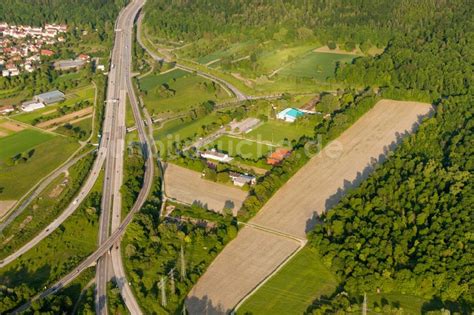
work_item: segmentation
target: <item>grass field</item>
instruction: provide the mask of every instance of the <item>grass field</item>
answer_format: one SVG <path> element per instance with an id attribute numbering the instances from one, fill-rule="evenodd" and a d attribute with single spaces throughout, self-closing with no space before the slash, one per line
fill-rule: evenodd
<path id="1" fill-rule="evenodd" d="M 9 158 L 17 154 L 22 153 L 33 148 L 38 145 L 54 138 L 55 137 L 53 134 L 42 132 L 36 130 L 30 129 L 26 129 L 0 139 L 0 148 L 2 148 L 0 152 L 0 164 Z"/>
<path id="2" fill-rule="evenodd" d="M 176 119 L 171 121 L 166 122 L 162 127 L 154 130 L 154 136 L 158 149 L 163 148 L 163 149 L 167 148 L 168 150 L 171 146 L 172 142 L 179 142 L 183 140 L 189 139 L 193 139 L 198 136 L 201 128 L 201 126 L 212 123 L 216 120 L 216 116 L 214 113 L 196 120 L 190 121 L 184 121 L 180 119 Z"/>
<path id="3" fill-rule="evenodd" d="M 79 262 L 90 254 L 95 250 L 96 246 L 98 226 L 98 210 L 93 210 L 83 203 L 80 208 L 74 213 L 57 229 L 35 247 L 10 264 L 0 272 L 0 283 L 10 288 L 17 288 L 23 285 L 28 286 L 34 293 L 49 285 L 60 277 L 73 269 Z M 93 188 L 92 193 L 98 193 L 101 189 L 100 183 Z M 4 314 L 6 310 L 0 310 Z"/>
<path id="4" fill-rule="evenodd" d="M 314 49 L 314 45 L 304 45 L 302 46 L 291 47 L 273 50 L 262 54 L 259 59 L 259 64 L 261 65 L 265 72 L 269 73 L 290 62 L 295 58 L 302 55 L 311 50 Z"/>
<path id="5" fill-rule="evenodd" d="M 291 142 L 293 140 L 298 140 L 302 135 L 314 136 L 314 126 L 310 125 L 301 125 L 297 123 L 287 123 L 282 121 L 274 120 L 269 120 L 247 134 L 244 135 L 246 138 L 267 141 L 271 142 L 277 145 L 283 145 L 286 139 Z"/>
<path id="6" fill-rule="evenodd" d="M 184 73 L 180 70 L 174 70 L 162 75 L 150 75 L 140 80 L 140 88 L 144 93 L 144 101 L 149 110 L 152 115 L 159 113 L 168 111 L 177 112 L 195 107 L 206 101 L 211 100 L 215 101 L 231 97 L 218 85 L 212 86 L 212 82 L 194 74 Z M 165 83 L 168 88 L 166 90 L 162 87 Z"/>
<path id="7" fill-rule="evenodd" d="M 220 137 L 213 142 L 207 147 L 211 148 L 215 148 L 220 151 L 228 153 L 230 156 L 234 156 L 238 155 L 245 159 L 250 159 L 255 160 L 265 155 L 272 150 L 272 146 L 262 143 L 252 141 L 244 139 L 237 138 L 225 135 Z"/>
<path id="8" fill-rule="evenodd" d="M 303 314 L 307 307 L 318 297 L 322 295 L 329 295 L 334 292 L 337 286 L 338 282 L 335 276 L 324 266 L 317 253 L 311 248 L 307 246 L 303 249 L 251 296 L 245 302 L 238 310 L 238 314 L 244 314 L 249 311 L 253 314 Z"/>
<path id="9" fill-rule="evenodd" d="M 0 235 L 0 242 L 4 246 L 0 252 L 0 258 L 4 258 L 35 236 L 59 215 L 72 200 L 83 182 L 93 161 L 94 156 L 89 154 L 68 169 L 68 177 L 63 173 L 52 181 L 26 208 L 23 212 L 19 215 L 4 229 Z M 96 182 L 100 184 L 100 179 Z"/>
<path id="10" fill-rule="evenodd" d="M 352 55 L 343 54 L 325 53 L 313 52 L 305 56 L 281 70 L 278 74 L 285 76 L 291 76 L 305 78 L 314 78 L 320 81 L 324 81 L 328 78 L 333 77 L 337 62 L 350 62 L 355 57 Z"/>
<path id="11" fill-rule="evenodd" d="M 163 74 L 151 74 L 141 79 L 140 78 L 139 84 L 141 89 L 147 91 L 148 91 L 159 85 L 170 82 L 171 81 L 176 80 L 189 74 L 188 72 L 178 69 L 176 69 Z"/>
<path id="12" fill-rule="evenodd" d="M 38 131 L 30 130 L 25 130 L 16 134 L 0 139 L 1 154 L 0 165 L 0 200 L 15 200 L 21 197 L 39 180 L 48 174 L 66 160 L 79 147 L 78 143 L 71 139 L 60 136 L 53 136 Z M 29 152 L 30 150 L 34 150 L 26 162 L 19 163 L 15 165 L 7 164 L 9 158 L 16 154 Z"/>
<path id="13" fill-rule="evenodd" d="M 409 295 L 397 293 L 383 293 L 381 294 L 368 294 L 367 297 L 369 309 L 369 314 L 380 314 L 383 310 L 384 304 L 395 305 L 403 309 L 403 314 L 421 314 L 422 310 L 423 304 L 430 302 L 420 297 Z"/>

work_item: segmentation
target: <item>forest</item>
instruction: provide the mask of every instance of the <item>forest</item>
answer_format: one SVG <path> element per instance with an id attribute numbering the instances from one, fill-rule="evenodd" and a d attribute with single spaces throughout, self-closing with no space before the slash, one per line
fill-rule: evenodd
<path id="1" fill-rule="evenodd" d="M 461 0 L 451 1 L 419 0 L 415 7 L 411 1 L 365 1 L 359 0 L 341 1 L 319 0 L 314 1 L 300 0 L 284 0 L 276 1 L 270 0 L 254 1 L 250 0 L 240 1 L 216 0 L 184 1 L 150 0 L 145 7 L 147 14 L 144 20 L 155 36 L 174 41 L 190 41 L 202 38 L 214 38 L 222 35 L 232 41 L 255 39 L 259 41 L 274 39 L 281 42 L 304 41 L 316 39 L 325 44 L 331 40 L 340 43 L 351 42 L 349 45 L 366 43 L 380 47 L 384 47 L 394 34 L 409 32 L 413 29 L 422 27 L 437 16 L 447 15 L 468 4 L 468 1 Z"/>
<path id="2" fill-rule="evenodd" d="M 123 6 L 129 1 L 127 0 L 116 0 L 112 1 L 102 0 L 91 0 L 87 1 L 75 0 L 31 0 L 27 1 L 17 0 L 2 0 L 0 3 L 0 21 L 10 23 L 31 25 L 32 26 L 42 26 L 46 23 L 66 23 L 70 26 L 77 26 L 86 27 L 91 30 L 96 29 L 100 31 L 108 28 L 113 29 L 115 17 Z"/>
<path id="3" fill-rule="evenodd" d="M 474 264 L 472 206 L 474 202 L 473 113 L 474 94 L 472 89 L 473 69 L 473 7 L 468 6 L 453 14 L 434 20 L 427 28 L 396 36 L 390 42 L 384 54 L 375 58 L 362 58 L 338 70 L 338 78 L 349 84 L 361 86 L 385 87 L 394 98 L 426 100 L 428 94 L 436 108 L 435 115 L 422 124 L 417 133 L 405 139 L 399 149 L 360 186 L 352 191 L 335 207 L 320 217 L 321 222 L 310 235 L 311 244 L 319 250 L 326 264 L 332 268 L 343 281 L 341 288 L 328 300 L 317 300 L 310 309 L 317 315 L 349 309 L 355 298 L 367 293 L 384 292 L 402 292 L 419 296 L 432 301 L 423 312 L 434 311 L 443 308 L 462 313 L 470 313 L 474 304 Z"/>

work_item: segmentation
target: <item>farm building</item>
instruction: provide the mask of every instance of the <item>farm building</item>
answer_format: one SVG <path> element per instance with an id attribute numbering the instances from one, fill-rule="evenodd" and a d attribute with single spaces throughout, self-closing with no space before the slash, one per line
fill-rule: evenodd
<path id="1" fill-rule="evenodd" d="M 221 162 L 230 162 L 233 158 L 226 154 L 219 152 L 214 149 L 212 149 L 201 153 L 201 157 L 207 159 L 215 160 Z"/>
<path id="2" fill-rule="evenodd" d="M 289 156 L 291 152 L 289 149 L 281 148 L 280 148 L 270 154 L 267 159 L 267 164 L 272 165 L 277 165 L 281 163 L 285 158 Z"/>
<path id="3" fill-rule="evenodd" d="M 287 122 L 293 122 L 298 118 L 304 115 L 304 112 L 300 110 L 293 108 L 287 108 L 277 114 L 277 119 L 283 120 Z"/>
<path id="4" fill-rule="evenodd" d="M 229 175 L 234 185 L 239 186 L 237 187 L 242 187 L 246 184 L 253 185 L 256 183 L 256 177 L 251 175 L 246 174 L 242 174 L 234 172 L 230 172 Z"/>
<path id="5" fill-rule="evenodd" d="M 22 103 L 21 108 L 24 112 L 30 112 L 34 111 L 38 109 L 44 108 L 45 106 L 43 103 L 35 101 L 30 101 Z"/>
<path id="6" fill-rule="evenodd" d="M 40 102 L 46 105 L 47 105 L 59 102 L 64 100 L 65 98 L 65 94 L 57 90 L 56 90 L 44 93 L 34 96 L 33 100 L 37 102 Z"/>

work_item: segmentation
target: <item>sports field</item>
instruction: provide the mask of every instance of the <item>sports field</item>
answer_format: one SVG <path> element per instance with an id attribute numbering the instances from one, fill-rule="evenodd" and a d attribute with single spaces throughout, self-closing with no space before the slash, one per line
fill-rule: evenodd
<path id="1" fill-rule="evenodd" d="M 215 148 L 220 151 L 225 152 L 229 154 L 229 156 L 240 156 L 245 159 L 250 159 L 255 160 L 263 156 L 267 155 L 268 152 L 272 150 L 272 146 L 262 142 L 258 142 L 224 135 L 220 137 L 210 144 L 209 143 L 208 148 Z"/>
<path id="2" fill-rule="evenodd" d="M 271 142 L 277 145 L 283 145 L 285 138 L 289 141 L 296 140 L 305 135 L 310 136 L 314 136 L 314 126 L 310 125 L 302 125 L 295 123 L 291 123 L 275 120 L 269 120 L 247 134 L 244 135 L 246 138 L 267 141 Z"/>
<path id="3" fill-rule="evenodd" d="M 16 200 L 29 190 L 40 179 L 64 162 L 80 145 L 71 139 L 60 136 L 56 136 L 39 131 L 30 129 L 26 129 L 17 133 L 4 138 L 0 138 L 0 200 Z M 20 161 L 15 164 L 11 163 L 10 159 L 17 154 L 22 154 L 28 159 L 25 161 Z"/>
<path id="4" fill-rule="evenodd" d="M 291 76 L 305 78 L 312 78 L 323 81 L 334 76 L 337 62 L 347 63 L 352 61 L 355 55 L 313 52 L 312 52 L 284 68 L 279 73 L 280 75 L 287 76 Z"/>
<path id="5" fill-rule="evenodd" d="M 279 271 L 274 275 L 261 287 L 252 295 L 251 295 L 237 311 L 238 314 L 244 314 L 248 312 L 255 314 L 303 314 L 307 307 L 319 296 L 332 294 L 336 289 L 338 282 L 336 278 L 328 268 L 324 266 L 319 256 L 315 250 L 308 246 L 306 246 L 297 254 Z"/>

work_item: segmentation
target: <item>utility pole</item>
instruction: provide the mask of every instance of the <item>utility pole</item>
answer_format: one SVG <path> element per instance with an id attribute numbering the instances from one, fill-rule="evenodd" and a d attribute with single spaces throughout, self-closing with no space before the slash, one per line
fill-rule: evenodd
<path id="1" fill-rule="evenodd" d="M 367 298 L 366 293 L 364 293 L 364 297 L 362 309 L 362 315 L 367 315 Z"/>
<path id="2" fill-rule="evenodd" d="M 168 306 L 167 305 L 166 288 L 165 285 L 165 279 L 162 275 L 161 278 L 160 282 L 161 294 L 161 305 L 164 307 Z"/>
<path id="3" fill-rule="evenodd" d="M 172 269 L 171 270 L 169 274 L 170 280 L 170 286 L 171 290 L 170 290 L 172 295 L 175 295 L 175 287 L 174 272 L 174 268 Z"/>
<path id="4" fill-rule="evenodd" d="M 184 249 L 182 245 L 181 246 L 180 256 L 181 274 L 181 279 L 183 282 L 186 277 L 186 264 L 184 254 Z"/>

